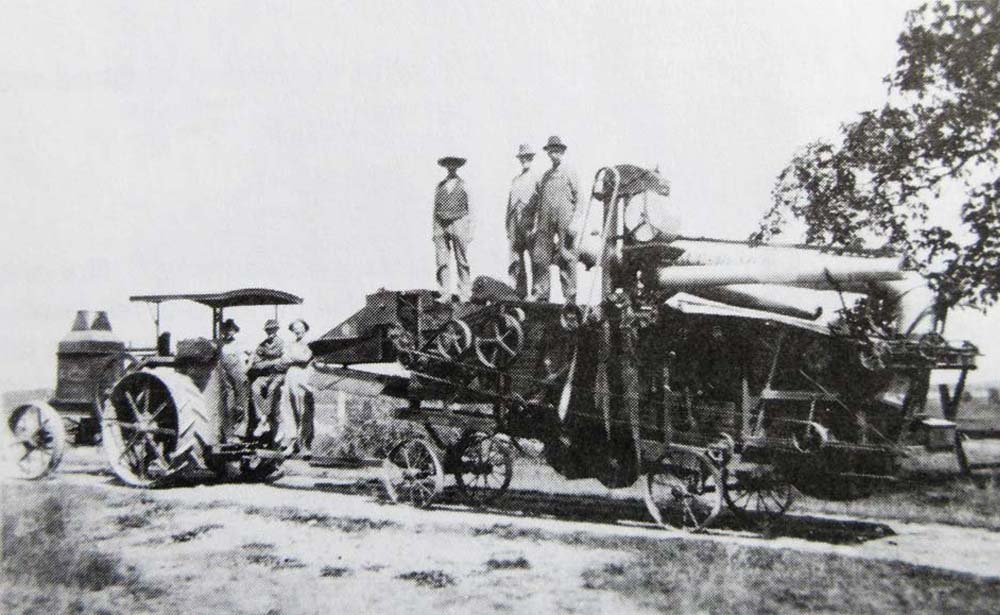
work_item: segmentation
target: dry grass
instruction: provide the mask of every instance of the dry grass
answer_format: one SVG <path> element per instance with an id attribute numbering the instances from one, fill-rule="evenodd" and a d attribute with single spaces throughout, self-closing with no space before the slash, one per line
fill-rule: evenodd
<path id="1" fill-rule="evenodd" d="M 585 588 L 618 591 L 642 606 L 674 612 L 727 613 L 943 613 L 994 613 L 1000 590 L 1000 582 L 886 562 L 796 552 L 679 541 L 666 549 L 651 549 L 632 560 L 612 563 L 586 571 L 582 580 Z"/>
<path id="2" fill-rule="evenodd" d="M 80 502 L 58 489 L 40 498 L 15 497 L 14 488 L 5 487 L 2 526 L 2 555 L 0 584 L 4 589 L 0 603 L 5 614 L 76 613 L 98 612 L 110 614 L 130 613 L 136 603 L 162 596 L 162 590 L 144 583 L 135 569 L 127 564 L 117 555 L 95 549 L 89 543 L 90 528 L 81 527 L 79 513 L 74 509 Z"/>

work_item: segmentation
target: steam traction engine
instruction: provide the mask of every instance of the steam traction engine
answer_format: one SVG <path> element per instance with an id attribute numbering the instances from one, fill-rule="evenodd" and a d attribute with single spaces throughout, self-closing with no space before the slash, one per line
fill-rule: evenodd
<path id="1" fill-rule="evenodd" d="M 387 489 L 394 498 L 426 505 L 450 473 L 472 501 L 484 502 L 503 494 L 512 472 L 509 447 L 522 437 L 542 441 L 547 462 L 566 478 L 595 478 L 612 489 L 643 481 L 646 505 L 657 524 L 695 529 L 707 527 L 725 503 L 744 520 L 763 524 L 787 511 L 796 489 L 816 497 L 845 498 L 861 495 L 879 480 L 890 479 L 924 401 L 932 369 L 958 369 L 960 387 L 978 352 L 970 343 L 952 344 L 941 338 L 930 291 L 919 276 L 902 270 L 899 259 L 861 255 L 846 256 L 798 246 L 752 246 L 745 243 L 678 236 L 663 213 L 669 186 L 655 171 L 620 164 L 597 172 L 590 202 L 577 221 L 577 251 L 591 273 L 590 294 L 585 280 L 576 302 L 523 301 L 501 283 L 480 277 L 469 303 L 438 303 L 430 291 L 380 292 L 369 296 L 367 306 L 311 345 L 320 366 L 397 362 L 405 369 L 402 376 L 386 377 L 385 393 L 410 401 L 397 416 L 425 424 L 432 440 L 408 440 L 395 447 L 385 464 Z M 441 425 L 461 428 L 459 440 L 449 444 L 436 430 Z"/>

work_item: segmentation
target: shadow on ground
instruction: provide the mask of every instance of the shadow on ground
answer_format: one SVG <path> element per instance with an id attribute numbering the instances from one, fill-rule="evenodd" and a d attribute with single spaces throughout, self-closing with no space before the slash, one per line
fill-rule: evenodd
<path id="1" fill-rule="evenodd" d="M 643 502 L 635 499 L 614 499 L 597 495 L 567 494 L 555 494 L 538 491 L 512 489 L 499 501 L 482 508 L 470 507 L 464 503 L 457 488 L 448 486 L 434 501 L 432 508 L 445 508 L 474 513 L 503 514 L 518 517 L 532 517 L 609 524 L 633 523 L 650 524 L 650 518 Z M 806 515 L 789 514 L 779 521 L 770 523 L 765 531 L 749 527 L 724 509 L 707 533 L 722 530 L 751 531 L 759 535 L 772 538 L 789 537 L 833 544 L 856 544 L 893 535 L 893 531 L 887 524 L 857 520 L 842 520 Z M 314 490 L 349 495 L 365 495 L 385 502 L 385 494 L 380 482 L 373 479 L 354 483 L 340 483 L 318 482 L 310 486 L 275 484 L 277 488 Z"/>

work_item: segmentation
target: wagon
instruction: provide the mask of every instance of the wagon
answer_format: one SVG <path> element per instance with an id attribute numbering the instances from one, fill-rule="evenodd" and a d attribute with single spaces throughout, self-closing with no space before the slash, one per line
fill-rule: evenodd
<path id="1" fill-rule="evenodd" d="M 432 290 L 380 291 L 368 296 L 366 306 L 312 344 L 317 364 L 397 363 L 405 374 L 385 378 L 384 394 L 404 400 L 395 417 L 423 424 L 428 436 L 400 442 L 386 460 L 385 485 L 392 498 L 427 506 L 441 491 L 447 475 L 482 503 L 500 497 L 511 483 L 510 448 L 525 438 L 542 442 L 546 463 L 568 479 L 593 478 L 613 489 L 641 483 L 649 515 L 659 525 L 701 530 L 709 526 L 725 505 L 748 524 L 767 525 L 785 514 L 797 492 L 830 499 L 858 498 L 883 481 L 892 481 L 917 427 L 933 369 L 958 372 L 957 396 L 979 352 L 970 342 L 945 340 L 918 286 L 925 281 L 901 268 L 898 258 L 864 254 L 843 255 L 801 246 L 758 246 L 744 242 L 682 237 L 658 222 L 655 208 L 670 191 L 658 173 L 631 165 L 619 165 L 599 170 L 575 245 L 581 261 L 593 268 L 596 294 L 569 301 L 525 300 L 500 281 L 479 277 L 469 302 L 441 302 Z M 837 300 L 836 310 L 824 309 L 819 300 Z M 441 427 L 460 435 L 449 441 Z"/>

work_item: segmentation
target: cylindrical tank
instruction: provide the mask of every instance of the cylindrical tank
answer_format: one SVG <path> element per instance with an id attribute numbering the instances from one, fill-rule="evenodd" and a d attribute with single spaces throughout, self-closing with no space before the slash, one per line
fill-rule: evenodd
<path id="1" fill-rule="evenodd" d="M 95 401 L 103 390 L 120 378 L 124 370 L 125 344 L 113 334 L 106 312 L 98 311 L 92 321 L 87 310 L 79 310 L 77 314 L 71 331 L 59 342 L 57 353 L 57 381 L 55 394 L 51 402 L 60 412 L 89 414 Z"/>

